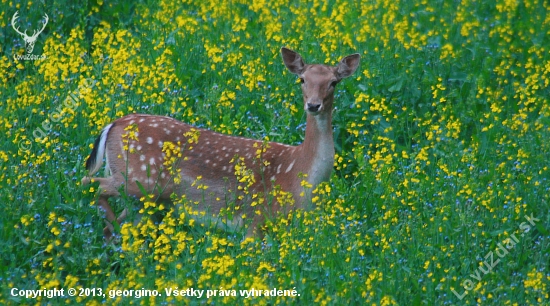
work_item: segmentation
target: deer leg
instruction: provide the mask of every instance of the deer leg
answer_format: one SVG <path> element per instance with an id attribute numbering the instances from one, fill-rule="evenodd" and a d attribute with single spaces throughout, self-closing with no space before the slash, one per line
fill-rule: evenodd
<path id="1" fill-rule="evenodd" d="M 106 196 L 100 195 L 100 197 L 98 201 L 98 210 L 101 209 L 105 214 L 105 222 L 106 226 L 103 230 L 103 234 L 106 241 L 110 241 L 114 232 L 114 227 L 111 223 L 116 220 L 116 218 L 114 213 L 108 202 L 108 197 Z"/>
<path id="2" fill-rule="evenodd" d="M 245 239 L 248 238 L 253 238 L 257 237 L 261 239 L 264 237 L 264 233 L 261 229 L 261 224 L 262 226 L 265 222 L 265 217 L 262 215 L 255 215 L 252 221 L 248 226 L 247 231 L 245 235 Z"/>
<path id="3" fill-rule="evenodd" d="M 127 210 L 125 208 L 118 218 L 116 216 L 114 212 L 108 202 L 108 197 L 115 197 L 120 195 L 118 191 L 112 187 L 115 180 L 112 176 L 108 178 L 94 178 L 94 181 L 98 181 L 99 183 L 100 196 L 98 202 L 98 207 L 104 211 L 105 215 L 105 221 L 106 225 L 103 231 L 104 237 L 106 241 L 110 241 L 114 232 L 114 222 L 118 225 L 124 220 L 127 214 Z"/>

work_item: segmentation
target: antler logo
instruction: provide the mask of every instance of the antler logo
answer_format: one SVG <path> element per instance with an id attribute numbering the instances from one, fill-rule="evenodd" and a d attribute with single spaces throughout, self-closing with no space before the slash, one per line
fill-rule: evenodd
<path id="1" fill-rule="evenodd" d="M 25 42 L 26 48 L 27 53 L 29 54 L 33 51 L 35 43 L 39 34 L 43 31 L 47 24 L 49 19 L 47 14 L 44 14 L 44 22 L 41 30 L 34 30 L 32 35 L 30 36 L 27 35 L 27 30 L 24 31 L 26 32 L 21 32 L 17 26 L 16 28 L 16 21 L 19 17 L 18 14 L 18 10 L 13 16 L 11 22 L 13 28 L 16 32 L 22 36 Z"/>

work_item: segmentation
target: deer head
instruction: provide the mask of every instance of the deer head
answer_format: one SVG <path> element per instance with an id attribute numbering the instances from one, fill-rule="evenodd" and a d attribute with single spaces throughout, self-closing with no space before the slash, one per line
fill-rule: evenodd
<path id="1" fill-rule="evenodd" d="M 34 30 L 32 35 L 30 36 L 27 35 L 27 30 L 24 31 L 26 32 L 21 32 L 17 26 L 16 28 L 16 21 L 19 17 L 17 11 L 13 16 L 11 22 L 13 28 L 16 32 L 22 36 L 24 40 L 26 45 L 26 49 L 27 53 L 31 53 L 33 51 L 35 42 L 36 42 L 38 36 L 44 29 L 47 24 L 49 19 L 47 14 L 44 14 L 44 22 L 42 28 L 39 30 Z"/>
<path id="2" fill-rule="evenodd" d="M 299 77 L 302 89 L 304 100 L 304 110 L 310 115 L 316 116 L 323 113 L 332 112 L 332 104 L 334 97 L 334 90 L 336 85 L 344 78 L 348 77 L 354 73 L 359 64 L 360 58 L 360 54 L 353 54 L 345 57 L 339 62 L 337 66 L 313 65 L 305 64 L 301 56 L 295 51 L 282 47 L 281 52 L 284 63 L 288 70 Z"/>

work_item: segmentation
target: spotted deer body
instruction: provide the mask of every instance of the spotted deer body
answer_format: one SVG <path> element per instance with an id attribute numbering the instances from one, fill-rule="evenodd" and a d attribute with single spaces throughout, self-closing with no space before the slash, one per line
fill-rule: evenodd
<path id="1" fill-rule="evenodd" d="M 334 148 L 331 119 L 334 96 L 334 87 L 340 80 L 353 74 L 359 63 L 359 54 L 347 56 L 335 67 L 305 64 L 299 54 L 283 47 L 281 53 L 286 67 L 300 78 L 304 100 L 304 107 L 307 114 L 306 133 L 302 144 L 293 146 L 272 142 L 265 143 L 258 140 L 226 135 L 195 127 L 168 117 L 138 114 L 128 115 L 113 122 L 103 129 L 85 166 L 91 175 L 98 171 L 105 155 L 106 167 L 110 175 L 104 178 L 93 178 L 99 182 L 100 196 L 97 204 L 105 210 L 108 223 L 104 231 L 106 239 L 111 236 L 113 229 L 110 223 L 122 221 L 127 216 L 125 212 L 117 219 L 106 199 L 119 195 L 120 188 L 123 184 L 127 194 L 141 198 L 142 194 L 137 182 L 150 194 L 156 195 L 158 201 L 169 202 L 172 194 L 183 195 L 189 200 L 198 203 L 197 208 L 215 216 L 231 201 L 238 201 L 237 192 L 238 179 L 235 174 L 235 166 L 241 157 L 246 167 L 254 173 L 254 182 L 249 187 L 250 194 L 266 194 L 276 186 L 292 194 L 296 208 L 303 208 L 313 189 L 320 183 L 329 179 L 334 163 Z M 174 181 L 174 172 L 170 173 L 165 165 L 166 153 L 162 151 L 166 143 L 180 144 L 182 156 L 177 163 L 177 175 L 181 180 Z M 254 220 L 248 231 L 248 236 L 252 235 L 263 218 L 254 213 L 258 208 L 243 203 L 241 212 Z M 277 213 L 282 208 L 275 202 L 264 201 L 264 209 L 271 213 Z M 208 189 L 199 189 L 193 184 L 198 179 Z M 312 187 L 304 190 L 301 180 L 306 180 Z M 237 225 L 243 225 L 239 215 L 232 221 Z M 86 176 L 81 183 L 86 184 L 92 180 Z M 189 144 L 190 134 L 198 136 Z"/>

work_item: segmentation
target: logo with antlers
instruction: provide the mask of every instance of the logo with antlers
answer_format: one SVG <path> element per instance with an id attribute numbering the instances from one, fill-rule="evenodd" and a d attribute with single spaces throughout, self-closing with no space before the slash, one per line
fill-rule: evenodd
<path id="1" fill-rule="evenodd" d="M 17 26 L 16 28 L 16 21 L 19 17 L 18 15 L 18 11 L 16 11 L 16 12 L 13 16 L 11 22 L 13 28 L 16 32 L 22 36 L 25 42 L 26 48 L 27 53 L 29 54 L 33 51 L 35 43 L 39 34 L 43 31 L 47 24 L 49 19 L 47 14 L 44 14 L 44 22 L 42 28 L 39 30 L 34 30 L 32 35 L 30 36 L 27 35 L 27 30 L 24 31 L 26 32 L 21 32 Z"/>

